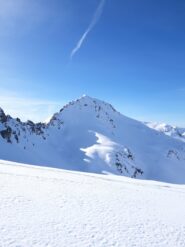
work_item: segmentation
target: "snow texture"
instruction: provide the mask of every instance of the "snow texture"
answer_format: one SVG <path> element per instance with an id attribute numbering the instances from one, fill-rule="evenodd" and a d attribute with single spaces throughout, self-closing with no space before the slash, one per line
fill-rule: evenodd
<path id="1" fill-rule="evenodd" d="M 121 176 L 95 174 L 67 171 L 60 169 L 37 167 L 29 165 L 23 165 L 0 160 L 0 247 L 60 247 L 64 246 L 77 247 L 145 247 L 147 246 L 154 247 L 158 246 L 163 247 L 185 247 L 185 185 L 175 185 L 150 181 L 135 180 Z"/>

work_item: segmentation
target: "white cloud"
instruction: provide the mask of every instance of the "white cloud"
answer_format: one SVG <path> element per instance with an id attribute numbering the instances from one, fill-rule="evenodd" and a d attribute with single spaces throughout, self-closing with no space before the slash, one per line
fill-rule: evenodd
<path id="1" fill-rule="evenodd" d="M 0 106 L 5 112 L 5 113 L 10 115 L 13 117 L 17 117 L 21 118 L 21 120 L 25 121 L 29 119 L 30 120 L 37 122 L 42 121 L 42 122 L 46 120 L 50 117 L 61 108 L 65 104 L 60 102 L 54 101 L 43 100 L 32 98 L 28 98 L 17 95 L 14 93 L 6 91 L 0 90 Z"/>
<path id="2" fill-rule="evenodd" d="M 87 37 L 87 36 L 91 30 L 92 30 L 99 20 L 102 14 L 104 5 L 105 4 L 105 0 L 101 0 L 99 4 L 97 9 L 96 10 L 92 19 L 87 29 L 82 36 L 71 53 L 71 58 L 73 58 L 73 57 L 78 51 L 81 47 L 83 43 Z"/>

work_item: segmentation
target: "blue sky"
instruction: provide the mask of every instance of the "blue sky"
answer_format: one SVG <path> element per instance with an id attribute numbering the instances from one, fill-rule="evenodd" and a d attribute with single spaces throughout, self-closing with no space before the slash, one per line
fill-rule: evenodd
<path id="1" fill-rule="evenodd" d="M 31 118 L 36 121 L 44 120 L 53 113 L 61 108 L 63 104 L 84 94 L 110 102 L 120 111 L 126 115 L 140 120 L 166 122 L 177 125 L 185 126 L 185 116 L 184 112 L 185 100 L 185 0 L 115 0 L 77 0 L 5 0 L 0 0 L 0 104 L 6 111 L 14 116 L 18 116 L 24 119 Z M 75 48 L 79 49 L 72 54 Z M 81 46 L 77 47 L 81 41 Z"/>

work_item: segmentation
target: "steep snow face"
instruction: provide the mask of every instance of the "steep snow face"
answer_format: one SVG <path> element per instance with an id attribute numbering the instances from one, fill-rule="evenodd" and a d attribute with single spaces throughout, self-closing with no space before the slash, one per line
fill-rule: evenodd
<path id="1" fill-rule="evenodd" d="M 13 247 L 17 246 L 26 247 L 46 247 L 50 246 L 55 247 L 61 247 L 65 246 L 74 247 L 121 247 L 125 246 L 130 247 L 154 247 L 158 246 L 163 247 L 185 247 L 185 212 L 184 208 L 185 202 L 185 186 L 168 184 L 150 181 L 135 180 L 123 177 L 110 175 L 106 176 L 94 174 L 65 171 L 61 169 L 56 169 L 17 164 L 3 161 L 0 162 L 0 247 Z"/>
<path id="2" fill-rule="evenodd" d="M 181 128 L 179 127 L 173 126 L 163 123 L 162 124 L 156 123 L 146 122 L 145 124 L 149 127 L 158 131 L 172 137 L 185 142 L 185 128 Z"/>
<path id="3" fill-rule="evenodd" d="M 142 123 L 124 116 L 119 113 L 109 104 L 99 100 L 86 96 L 69 103 L 53 116 L 48 124 L 35 124 L 31 122 L 24 123 L 6 116 L 6 121 L 1 121 L 0 144 L 1 151 L 0 158 L 14 161 L 39 165 L 46 165 L 54 167 L 87 172 L 116 174 L 136 178 L 150 179 L 169 182 L 180 183 L 185 183 L 185 143 L 181 142 L 149 128 Z"/>

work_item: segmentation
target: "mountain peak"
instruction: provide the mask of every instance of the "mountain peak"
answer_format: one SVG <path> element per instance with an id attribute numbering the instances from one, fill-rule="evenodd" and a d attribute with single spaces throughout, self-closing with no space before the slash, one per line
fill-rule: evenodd
<path id="1" fill-rule="evenodd" d="M 77 101 L 88 101 L 86 102 L 95 100 L 98 100 L 88 95 L 84 94 L 81 96 L 81 97 L 76 100 Z"/>
<path id="2" fill-rule="evenodd" d="M 81 97 L 76 99 L 76 100 L 71 101 L 62 107 L 60 111 L 61 112 L 66 109 L 72 106 L 74 107 L 75 106 L 81 109 L 81 110 L 85 108 L 87 109 L 88 107 L 98 109 L 100 110 L 101 109 L 105 111 L 110 111 L 117 112 L 114 107 L 110 104 L 104 101 L 100 100 L 96 98 L 91 97 L 87 95 L 82 95 Z M 54 114 L 55 115 L 58 113 Z"/>

